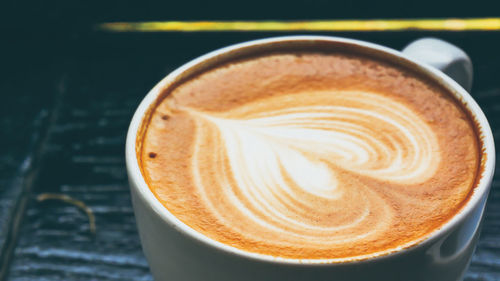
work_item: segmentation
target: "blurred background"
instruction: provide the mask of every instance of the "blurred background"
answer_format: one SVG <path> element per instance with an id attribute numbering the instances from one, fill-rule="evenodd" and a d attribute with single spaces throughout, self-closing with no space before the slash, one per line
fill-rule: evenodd
<path id="1" fill-rule="evenodd" d="M 410 19 L 485 18 L 500 17 L 494 1 L 445 2 L 441 1 L 335 1 L 318 0 L 274 1 L 267 0 L 241 1 L 163 1 L 155 0 L 135 1 L 59 0 L 53 1 L 3 0 L 0 6 L 0 280 L 152 280 L 140 247 L 130 200 L 124 163 L 124 146 L 126 130 L 135 108 L 150 88 L 170 71 L 191 59 L 217 48 L 242 41 L 280 35 L 315 34 L 339 36 L 364 40 L 400 49 L 413 40 L 430 36 L 444 39 L 464 49 L 473 60 L 475 72 L 472 94 L 483 109 L 490 122 L 496 139 L 500 135 L 500 31 L 458 31 L 416 30 L 360 32 L 356 31 L 299 31 L 127 32 L 107 32 L 95 27 L 105 22 L 246 20 L 251 21 L 271 20 L 275 21 L 365 19 Z M 480 242 L 465 280 L 500 280 L 500 178 L 495 177 L 489 201 Z"/>

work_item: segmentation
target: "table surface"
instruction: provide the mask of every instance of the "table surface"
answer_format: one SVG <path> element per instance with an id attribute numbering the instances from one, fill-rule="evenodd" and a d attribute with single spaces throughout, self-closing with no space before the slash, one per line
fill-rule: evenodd
<path id="1" fill-rule="evenodd" d="M 142 253 L 132 209 L 124 162 L 124 141 L 129 122 L 138 104 L 150 88 L 166 74 L 183 63 L 212 49 L 233 43 L 277 34 L 252 33 L 224 35 L 210 33 L 182 35 L 99 35 L 81 46 L 71 46 L 72 50 L 46 58 L 25 59 L 22 66 L 13 58 L 8 72 L 0 82 L 0 91 L 3 101 L 0 105 L 0 280 L 152 280 L 147 263 Z M 399 50 L 412 40 L 424 36 L 441 37 L 458 45 L 471 55 L 475 69 L 475 81 L 472 94 L 488 117 L 496 140 L 500 133 L 500 58 L 496 49 L 500 42 L 500 33 L 406 33 L 368 33 L 334 34 L 376 42 Z M 465 280 L 500 281 L 500 179 L 497 174 L 494 179 L 479 243 Z M 61 200 L 39 200 L 41 195 L 48 193 L 66 195 L 85 203 L 95 215 L 96 231 L 92 233 L 87 215 L 77 206 Z"/>

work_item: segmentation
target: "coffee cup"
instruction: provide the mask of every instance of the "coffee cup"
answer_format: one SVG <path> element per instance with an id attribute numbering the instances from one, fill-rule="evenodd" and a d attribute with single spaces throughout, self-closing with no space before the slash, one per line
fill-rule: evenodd
<path id="1" fill-rule="evenodd" d="M 139 106 L 131 122 L 127 137 L 126 152 L 126 161 L 134 209 L 142 245 L 155 280 L 293 280 L 339 280 L 350 281 L 373 280 L 400 280 L 421 281 L 426 280 L 457 281 L 461 279 L 468 266 L 478 238 L 481 221 L 493 175 L 495 160 L 494 143 L 490 127 L 480 108 L 469 94 L 472 78 L 472 65 L 466 54 L 455 46 L 440 40 L 430 38 L 418 40 L 408 46 L 401 52 L 375 44 L 345 38 L 318 36 L 288 36 L 252 41 L 231 46 L 206 54 L 182 66 L 167 76 L 150 91 Z M 193 76 L 228 61 L 233 61 L 256 54 L 303 48 L 315 49 L 348 50 L 412 70 L 448 91 L 472 117 L 479 142 L 480 164 L 474 186 L 469 197 L 452 217 L 416 243 L 402 244 L 387 251 L 369 255 L 331 259 L 292 258 L 262 254 L 232 246 L 213 239 L 190 227 L 167 209 L 149 187 L 139 163 L 138 152 L 147 121 L 165 90 L 179 84 Z M 157 155 L 151 154 L 151 159 Z"/>

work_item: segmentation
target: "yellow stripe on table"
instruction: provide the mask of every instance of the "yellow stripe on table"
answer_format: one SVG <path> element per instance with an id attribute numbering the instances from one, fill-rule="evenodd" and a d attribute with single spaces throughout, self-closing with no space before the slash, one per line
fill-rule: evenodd
<path id="1" fill-rule="evenodd" d="M 140 22 L 117 22 L 101 23 L 96 26 L 98 30 L 110 32 L 209 32 L 232 31 L 252 31 L 256 32 L 263 31 L 398 31 L 417 30 L 440 31 L 496 31 L 500 30 L 500 18 L 471 18 L 469 19 L 401 19 L 379 20 L 325 20 L 303 21 L 162 21 Z"/>

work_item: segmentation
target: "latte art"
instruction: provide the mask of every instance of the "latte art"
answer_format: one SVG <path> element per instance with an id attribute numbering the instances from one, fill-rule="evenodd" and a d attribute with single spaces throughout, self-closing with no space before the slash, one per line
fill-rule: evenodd
<path id="1" fill-rule="evenodd" d="M 213 84 L 217 77 L 230 78 L 233 73 L 252 72 L 253 60 L 232 67 L 218 69 L 180 87 L 166 97 L 156 109 L 143 141 L 142 155 L 143 171 L 152 190 L 165 207 L 187 225 L 215 240 L 243 250 L 287 258 L 312 259 L 334 259 L 348 257 L 360 257 L 408 246 L 419 241 L 446 221 L 466 199 L 473 183 L 477 166 L 477 150 L 471 126 L 462 117 L 446 123 L 434 114 L 439 107 L 448 115 L 463 114 L 447 99 L 411 80 L 421 98 L 433 97 L 432 102 L 419 106 L 412 96 L 397 95 L 396 91 L 373 87 L 369 91 L 359 82 L 359 88 L 333 86 L 328 88 L 315 86 L 307 88 L 281 86 L 279 94 L 273 94 L 268 82 L 249 78 L 256 86 L 253 99 L 245 101 L 243 96 L 235 104 L 221 102 L 222 91 Z M 202 92 L 213 98 L 212 102 L 193 103 L 193 93 Z M 293 67 L 285 70 L 294 73 L 285 80 L 293 84 L 303 80 Z M 265 63 L 287 64 L 286 58 L 263 58 Z M 229 93 L 240 91 L 238 82 L 228 89 L 224 80 L 223 90 Z M 345 64 L 346 57 L 333 57 L 334 61 Z M 318 64 L 332 58 L 321 54 Z M 362 73 L 368 81 L 381 78 Z M 325 76 L 325 84 L 336 76 Z M 236 98 L 226 94 L 231 102 Z M 418 108 L 433 109 L 424 112 Z M 155 158 L 147 157 L 153 151 Z M 450 161 L 455 161 L 454 166 L 449 166 Z M 215 87 L 213 92 L 206 87 Z"/>
<path id="2" fill-rule="evenodd" d="M 192 113 L 198 125 L 193 164 L 195 185 L 204 202 L 222 224 L 234 225 L 229 212 L 240 212 L 243 216 L 238 222 L 240 232 L 249 232 L 244 229 L 252 225 L 263 229 L 259 231 L 274 232 L 275 244 L 281 244 L 284 236 L 292 243 L 299 245 L 306 241 L 328 247 L 329 244 L 361 239 L 387 231 L 393 216 L 390 204 L 368 185 L 356 180 L 357 176 L 405 184 L 424 182 L 435 173 L 440 157 L 440 153 L 432 150 L 438 143 L 431 129 L 414 113 L 403 105 L 373 93 L 351 92 L 318 92 L 278 98 L 268 103 L 281 104 L 280 99 L 286 99 L 287 109 L 267 112 L 263 118 L 261 112 L 252 112 L 259 109 L 258 104 L 249 104 L 242 110 L 217 116 L 207 113 Z M 314 214 L 320 210 L 331 218 L 327 221 L 316 221 Z M 305 97 L 310 101 L 318 100 L 317 105 L 300 106 Z M 214 184 L 221 187 L 221 192 L 215 196 L 210 196 Z M 246 112 L 245 119 L 229 119 L 231 115 L 241 115 L 240 111 Z M 347 209 L 346 203 L 356 202 L 358 208 L 351 210 Z M 199 149 L 205 143 L 214 143 L 210 146 Z"/>

